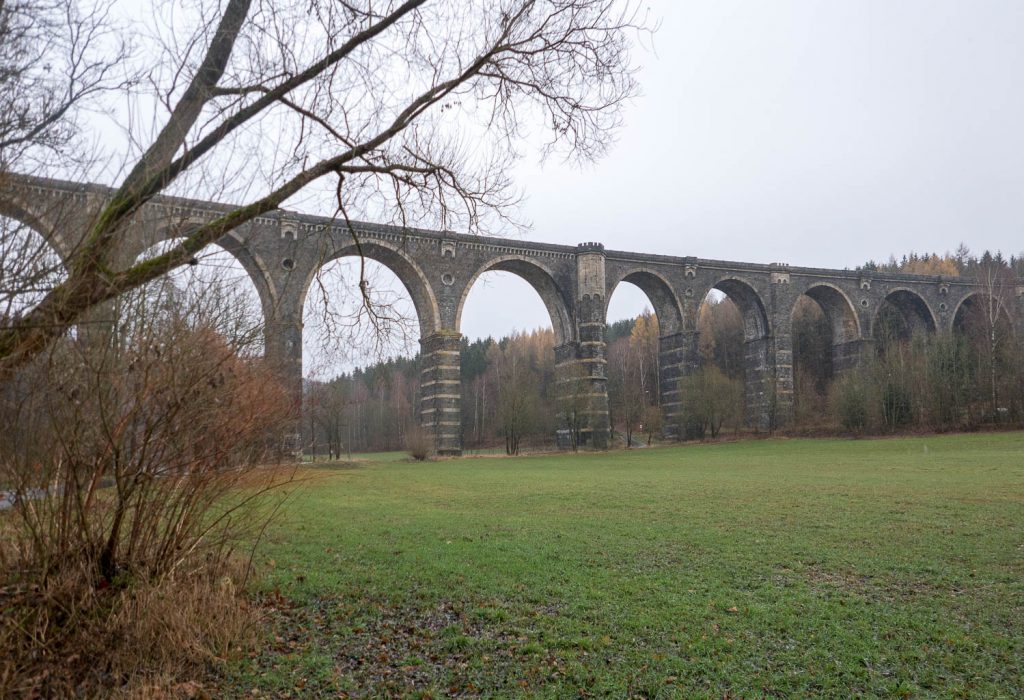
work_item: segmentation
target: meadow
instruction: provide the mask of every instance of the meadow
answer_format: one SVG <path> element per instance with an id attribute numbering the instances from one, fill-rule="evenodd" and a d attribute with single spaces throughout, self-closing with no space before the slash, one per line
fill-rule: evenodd
<path id="1" fill-rule="evenodd" d="M 1005 433 L 867 440 L 770 440 L 573 455 L 473 458 L 425 463 L 367 460 L 307 468 L 259 548 L 257 598 L 271 629 L 263 648 L 223 670 L 218 695 L 290 697 L 535 697 L 558 698 L 953 697 L 1024 697 L 1024 433 Z"/>

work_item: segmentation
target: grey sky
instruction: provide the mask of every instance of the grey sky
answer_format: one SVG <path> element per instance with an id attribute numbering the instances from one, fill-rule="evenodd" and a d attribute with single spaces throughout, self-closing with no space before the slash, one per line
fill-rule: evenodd
<path id="1" fill-rule="evenodd" d="M 613 154 L 584 172 L 557 163 L 523 165 L 518 176 L 527 196 L 523 214 L 534 225 L 528 239 L 571 244 L 596 239 L 611 248 L 680 255 L 843 268 L 913 250 L 944 252 L 965 241 L 972 250 L 995 249 L 1018 254 L 1024 246 L 1024 2 L 887 0 L 831 2 L 711 0 L 651 3 L 651 12 L 663 20 L 651 53 L 639 54 L 643 95 L 630 108 Z M 463 332 L 469 336 L 500 335 L 510 329 L 548 325 L 543 307 L 525 284 L 502 273 L 489 285 L 473 292 L 463 317 Z M 611 319 L 634 314 L 646 304 L 640 292 L 623 284 L 612 299 Z"/>

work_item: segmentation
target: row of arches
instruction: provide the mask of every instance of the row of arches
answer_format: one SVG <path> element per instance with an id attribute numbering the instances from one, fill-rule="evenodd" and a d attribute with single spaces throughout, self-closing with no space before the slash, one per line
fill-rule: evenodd
<path id="1" fill-rule="evenodd" d="M 866 328 L 852 300 L 838 285 L 820 281 L 808 287 L 797 298 L 806 297 L 820 309 L 828 322 L 834 343 L 839 344 L 860 339 L 876 339 L 893 331 L 893 325 L 898 326 L 897 332 L 903 337 L 919 332 L 934 333 L 940 330 L 957 330 L 963 328 L 963 312 L 987 297 L 983 290 L 968 294 L 957 303 L 950 314 L 950 326 L 943 329 L 938 316 L 921 294 L 906 286 L 890 290 L 868 319 Z M 696 331 L 696 320 L 699 316 L 699 302 L 695 307 L 692 319 L 685 319 L 683 308 L 668 281 L 659 275 L 649 271 L 634 271 L 624 275 L 609 295 L 608 303 L 625 282 L 641 291 L 657 316 L 663 335 L 670 335 L 687 329 Z M 710 286 L 711 292 L 727 296 L 742 314 L 745 340 L 767 338 L 773 331 L 770 314 L 760 293 L 746 281 L 726 276 Z M 998 311 L 1007 321 L 1011 312 L 997 299 Z M 615 314 L 611 313 L 608 320 L 615 320 Z"/>
<path id="2" fill-rule="evenodd" d="M 331 327 L 315 324 L 317 314 L 310 309 L 311 289 L 323 296 L 322 277 L 332 266 L 349 267 L 339 278 L 370 280 L 370 288 L 385 295 L 382 306 L 395 312 L 375 319 L 398 329 L 402 342 L 391 349 L 395 352 L 410 352 L 418 339 L 427 337 L 448 325 L 461 333 L 468 300 L 484 274 L 506 273 L 524 282 L 514 301 L 518 305 L 531 296 L 540 302 L 550 322 L 557 347 L 578 339 L 575 303 L 554 271 L 537 259 L 510 254 L 488 260 L 464 280 L 455 285 L 454 313 L 445 318 L 436 290 L 422 265 L 400 246 L 383 241 L 368 240 L 358 245 L 340 247 L 318 260 L 319 266 L 309 268 L 300 284 L 297 320 L 305 327 L 299 342 L 304 349 L 314 349 L 317 338 L 332 333 Z M 967 310 L 990 305 L 980 290 L 959 300 L 950 314 L 950 328 L 941 328 L 937 316 L 923 297 L 911 288 L 891 289 L 872 314 L 858 313 L 848 294 L 838 286 L 823 281 L 805 289 L 796 297 L 814 305 L 822 316 L 835 357 L 831 366 L 833 372 L 843 368 L 842 346 L 864 340 L 904 339 L 918 332 L 970 331 Z M 271 274 L 267 265 L 240 238 L 228 236 L 216 252 L 203 255 L 189 275 L 213 266 L 220 269 L 215 276 L 247 289 L 250 303 L 258 306 L 264 319 L 279 315 L 284 293 L 280 273 Z M 743 359 L 747 366 L 748 404 L 756 400 L 761 376 L 752 382 L 750 370 L 764 361 L 766 349 L 760 345 L 780 333 L 779 325 L 791 321 L 797 305 L 791 307 L 788 318 L 770 313 L 763 294 L 740 277 L 724 277 L 710 285 L 708 294 L 727 298 L 741 317 L 742 341 L 749 348 Z M 662 338 L 699 330 L 697 320 L 703 300 L 681 302 L 669 282 L 654 271 L 638 269 L 625 272 L 602 301 L 605 319 L 620 289 L 633 287 L 654 311 Z M 299 365 L 311 370 L 319 365 L 308 357 Z M 169 244 L 158 234 L 149 249 Z M 1012 326 L 1007 309 L 997 305 L 997 312 Z M 335 314 L 339 318 L 355 315 L 342 308 Z M 369 275 L 354 266 L 378 268 Z M 360 260 L 355 266 L 344 261 Z M 380 355 L 380 346 L 371 350 Z"/>
<path id="3" fill-rule="evenodd" d="M 820 307 L 831 327 L 834 343 L 840 343 L 877 334 L 879 319 L 888 327 L 893 326 L 891 316 L 898 313 L 900 333 L 935 332 L 941 327 L 938 317 L 925 299 L 911 288 L 900 288 L 890 291 L 871 319 L 871 329 L 865 329 L 851 299 L 837 286 L 823 282 L 809 287 L 802 292 Z M 321 266 L 330 266 L 334 261 L 355 256 L 374 261 L 392 273 L 411 300 L 422 337 L 445 327 L 434 289 L 421 265 L 399 246 L 371 240 L 336 249 L 308 270 L 299 294 L 302 306 Z M 454 331 L 461 328 L 462 312 L 469 294 L 480 275 L 493 271 L 508 272 L 526 281 L 536 292 L 544 304 L 558 343 L 575 340 L 573 301 L 555 280 L 555 274 L 539 260 L 522 256 L 508 255 L 491 260 L 473 273 L 463 287 L 455 308 Z M 645 269 L 626 272 L 610 289 L 606 302 L 624 282 L 641 290 L 657 316 L 663 334 L 668 335 L 695 328 L 695 318 L 686 318 L 683 306 L 669 282 L 657 273 Z M 264 316 L 272 315 L 281 302 L 281 290 L 276 288 L 268 267 L 239 237 L 227 236 L 218 243 L 244 272 L 259 298 Z M 736 277 L 726 277 L 713 283 L 710 287 L 730 298 L 743 315 L 745 340 L 769 337 L 773 331 L 764 300 L 750 284 Z M 5 231 L 21 230 L 36 233 L 49 244 L 50 260 L 64 262 L 71 249 L 45 228 L 43 220 L 7 201 L 0 211 L 5 220 Z M 136 258 L 180 236 L 180 231 L 167 227 L 129 251 L 129 258 Z M 951 329 L 959 323 L 962 307 L 976 302 L 978 293 L 964 297 L 950 313 Z M 227 257 L 219 257 L 217 264 L 222 266 Z M 8 242 L 17 239 L 7 235 Z"/>

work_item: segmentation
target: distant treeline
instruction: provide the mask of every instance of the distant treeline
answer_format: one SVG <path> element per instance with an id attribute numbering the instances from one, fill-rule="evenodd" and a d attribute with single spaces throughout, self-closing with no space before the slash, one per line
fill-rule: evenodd
<path id="1" fill-rule="evenodd" d="M 920 254 L 913 252 L 903 255 L 899 260 L 893 255 L 884 264 L 870 260 L 858 269 L 912 274 L 954 276 L 977 277 L 982 271 L 991 269 L 993 265 L 1012 271 L 1019 277 L 1024 277 L 1024 253 L 1006 258 L 999 252 L 993 253 L 986 251 L 980 256 L 972 255 L 963 243 L 952 253 L 947 252 L 943 254 L 929 253 Z"/>

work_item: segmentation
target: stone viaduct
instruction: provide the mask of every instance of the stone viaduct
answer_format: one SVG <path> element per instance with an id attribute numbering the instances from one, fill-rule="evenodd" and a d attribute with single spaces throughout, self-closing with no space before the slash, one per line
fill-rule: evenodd
<path id="1" fill-rule="evenodd" d="M 700 305 L 711 289 L 720 290 L 736 303 L 744 319 L 746 421 L 754 427 L 784 426 L 793 408 L 792 318 L 795 302 L 804 294 L 819 304 L 832 328 L 833 370 L 850 372 L 872 341 L 880 305 L 890 301 L 910 326 L 940 333 L 951 332 L 960 307 L 986 290 L 973 279 L 757 264 L 606 250 L 600 243 L 583 243 L 575 247 L 388 226 L 277 211 L 243 225 L 217 242 L 245 268 L 260 297 L 265 321 L 265 353 L 297 397 L 302 387 L 302 316 L 305 297 L 318 268 L 337 258 L 361 254 L 390 268 L 407 288 L 419 319 L 421 354 L 420 411 L 422 427 L 433 435 L 438 453 L 457 454 L 461 451 L 460 323 L 463 306 L 478 276 L 494 269 L 518 275 L 534 288 L 547 307 L 555 337 L 555 364 L 580 422 L 580 443 L 604 447 L 609 435 L 605 356 L 605 317 L 608 300 L 619 283 L 633 283 L 648 296 L 660 326 L 660 400 L 669 437 L 677 431 L 681 398 L 678 380 L 699 367 L 697 318 Z M 73 235 L 113 191 L 103 186 L 10 175 L 0 185 L 0 213 L 34 228 L 66 260 L 77 245 Z M 161 196 L 141 208 L 117 255 L 126 264 L 159 242 L 184 235 L 190 228 L 232 209 L 224 204 Z M 1024 331 L 1024 281 L 1017 284 L 1006 311 L 1019 338 Z"/>

